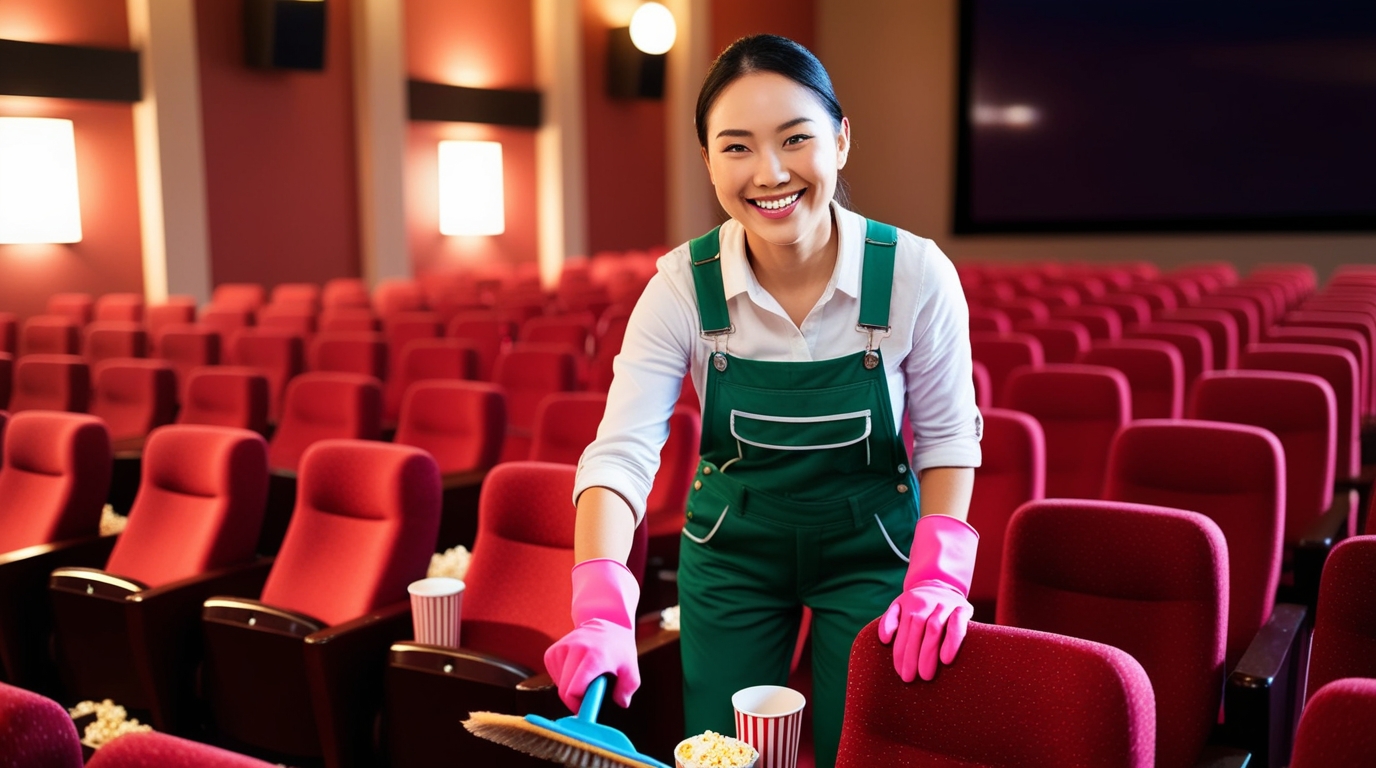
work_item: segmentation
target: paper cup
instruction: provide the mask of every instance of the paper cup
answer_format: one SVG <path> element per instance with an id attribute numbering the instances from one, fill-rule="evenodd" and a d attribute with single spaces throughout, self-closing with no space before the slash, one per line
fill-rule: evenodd
<path id="1" fill-rule="evenodd" d="M 465 585 L 461 580 L 445 577 L 423 579 L 413 582 L 408 586 L 411 602 L 415 640 L 420 643 L 459 648 L 462 596 Z"/>
<path id="2" fill-rule="evenodd" d="M 803 710 L 806 703 L 805 697 L 795 690 L 781 686 L 764 685 L 747 688 L 739 691 L 732 696 L 738 738 L 754 747 L 760 754 L 757 768 L 795 768 L 801 732 Z"/>

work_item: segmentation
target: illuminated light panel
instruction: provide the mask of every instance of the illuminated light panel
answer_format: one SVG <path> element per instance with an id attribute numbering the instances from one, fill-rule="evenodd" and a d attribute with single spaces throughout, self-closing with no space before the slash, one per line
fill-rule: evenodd
<path id="1" fill-rule="evenodd" d="M 973 124 L 981 126 L 998 126 L 1014 128 L 1030 128 L 1041 122 L 1041 114 L 1039 110 L 1032 106 L 1024 104 L 1015 104 L 1004 106 L 982 104 L 974 106 L 973 113 Z"/>
<path id="2" fill-rule="evenodd" d="M 676 23 L 670 10 L 659 2 L 647 2 L 638 7 L 631 19 L 630 28 L 631 39 L 636 48 L 647 54 L 658 55 L 666 53 L 671 49 L 676 39 Z"/>
<path id="3" fill-rule="evenodd" d="M 505 229 L 502 148 L 500 143 L 488 141 L 440 141 L 439 146 L 439 196 L 440 232 L 444 235 L 501 235 Z"/>
<path id="4" fill-rule="evenodd" d="M 82 240 L 73 122 L 65 119 L 18 117 L 0 117 L 0 244 L 49 243 L 76 243 Z"/>

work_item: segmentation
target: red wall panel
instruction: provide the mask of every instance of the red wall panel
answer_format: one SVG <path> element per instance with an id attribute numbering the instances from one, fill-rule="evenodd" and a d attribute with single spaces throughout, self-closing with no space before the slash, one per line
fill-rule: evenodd
<path id="1" fill-rule="evenodd" d="M 711 12 L 712 56 L 717 55 L 736 39 L 745 36 L 764 33 L 779 35 L 790 38 L 817 53 L 815 44 L 816 28 L 814 3 L 788 0 L 757 0 L 743 3 L 738 0 L 712 0 Z"/>
<path id="2" fill-rule="evenodd" d="M 121 49 L 129 49 L 128 17 L 124 0 L 3 0 L 0 4 L 0 38 L 25 41 Z"/>
<path id="3" fill-rule="evenodd" d="M 359 248 L 350 13 L 349 2 L 329 2 L 325 71 L 256 70 L 243 63 L 242 3 L 231 0 L 196 0 L 196 12 L 212 275 L 214 283 L 248 281 L 269 285 L 294 281 L 322 282 L 332 277 L 359 275 Z"/>

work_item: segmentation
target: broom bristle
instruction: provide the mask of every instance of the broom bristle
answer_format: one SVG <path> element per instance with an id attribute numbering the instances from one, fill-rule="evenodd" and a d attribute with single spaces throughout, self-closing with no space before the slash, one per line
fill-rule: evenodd
<path id="1" fill-rule="evenodd" d="M 552 761 L 571 768 L 651 768 L 646 763 L 623 756 L 544 728 L 517 716 L 478 711 L 470 713 L 470 717 L 461 723 L 468 731 L 481 738 L 507 746 L 535 757 Z"/>

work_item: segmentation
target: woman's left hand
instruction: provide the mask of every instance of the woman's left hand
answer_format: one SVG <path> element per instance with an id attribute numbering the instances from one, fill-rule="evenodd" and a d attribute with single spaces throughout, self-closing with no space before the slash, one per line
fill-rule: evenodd
<path id="1" fill-rule="evenodd" d="M 916 528 L 903 590 L 880 619 L 878 630 L 881 642 L 894 645 L 894 669 L 905 682 L 912 682 L 918 675 L 925 681 L 935 678 L 938 662 L 952 664 L 964 638 L 973 609 L 967 598 L 979 536 L 967 523 L 954 517 L 933 514 L 921 517 Z"/>

